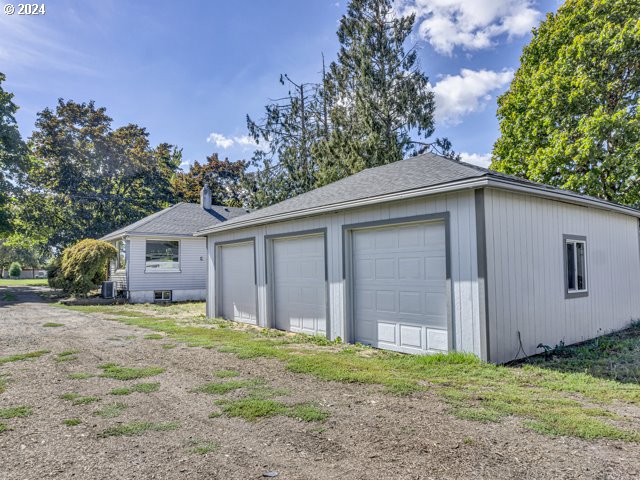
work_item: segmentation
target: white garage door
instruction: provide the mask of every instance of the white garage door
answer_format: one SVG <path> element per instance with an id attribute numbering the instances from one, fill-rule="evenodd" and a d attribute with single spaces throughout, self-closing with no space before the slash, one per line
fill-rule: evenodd
<path id="1" fill-rule="evenodd" d="M 324 237 L 320 235 L 279 239 L 273 241 L 273 292 L 275 323 L 275 327 L 279 329 L 310 334 L 326 334 L 326 290 L 324 252 Z"/>
<path id="2" fill-rule="evenodd" d="M 256 298 L 254 252 L 254 247 L 252 242 L 237 244 L 230 244 L 219 247 L 218 288 L 219 302 L 219 313 L 224 319 L 239 321 L 253 324 L 257 324 L 256 305 Z"/>
<path id="3" fill-rule="evenodd" d="M 356 341 L 382 348 L 411 353 L 435 352 L 448 350 L 447 320 L 445 228 L 442 222 L 426 223 L 352 231 L 353 279 L 353 309 Z"/>

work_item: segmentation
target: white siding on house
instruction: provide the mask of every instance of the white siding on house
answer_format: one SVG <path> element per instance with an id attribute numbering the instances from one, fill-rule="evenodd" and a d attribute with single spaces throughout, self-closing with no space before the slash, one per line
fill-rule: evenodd
<path id="1" fill-rule="evenodd" d="M 194 292 L 193 299 L 201 298 L 206 288 L 207 268 L 207 259 L 206 242 L 204 238 L 196 237 L 192 238 L 188 237 L 160 237 L 164 240 L 178 240 L 180 244 L 180 272 L 163 272 L 157 271 L 145 272 L 146 254 L 146 239 L 155 239 L 159 237 L 131 237 L 129 240 L 128 258 L 129 292 L 152 292 L 156 290 L 170 290 L 183 292 L 174 301 L 185 299 L 186 292 Z"/>
<path id="2" fill-rule="evenodd" d="M 268 319 L 267 286 L 265 279 L 265 235 L 292 233 L 323 228 L 327 228 L 327 262 L 329 295 L 330 335 L 332 339 L 339 337 L 349 341 L 353 339 L 345 320 L 346 302 L 345 296 L 346 288 L 343 272 L 343 225 L 449 212 L 450 249 L 451 255 L 452 313 L 454 328 L 454 349 L 481 354 L 477 273 L 477 256 L 474 191 L 469 190 L 411 200 L 382 203 L 378 205 L 265 225 L 209 235 L 209 275 L 207 312 L 210 317 L 215 316 L 214 246 L 216 242 L 256 237 L 256 260 L 258 291 L 258 325 L 272 326 L 272 319 Z"/>
<path id="3" fill-rule="evenodd" d="M 590 208 L 516 193 L 487 189 L 485 195 L 488 305 L 490 357 L 491 362 L 505 362 L 514 359 L 519 349 L 518 331 L 525 351 L 528 355 L 541 352 L 535 348 L 539 344 L 554 346 L 560 343 L 571 344 L 621 328 L 640 315 L 640 250 L 637 218 L 594 208 Z M 563 241 L 564 234 L 586 236 L 588 297 L 565 299 Z"/>

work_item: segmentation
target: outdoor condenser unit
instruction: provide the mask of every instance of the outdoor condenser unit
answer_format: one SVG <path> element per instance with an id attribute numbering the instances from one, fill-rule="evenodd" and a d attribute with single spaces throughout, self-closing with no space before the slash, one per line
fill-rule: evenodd
<path id="1" fill-rule="evenodd" d="M 114 281 L 104 281 L 102 284 L 101 296 L 108 299 L 115 298 L 116 294 L 116 285 Z"/>

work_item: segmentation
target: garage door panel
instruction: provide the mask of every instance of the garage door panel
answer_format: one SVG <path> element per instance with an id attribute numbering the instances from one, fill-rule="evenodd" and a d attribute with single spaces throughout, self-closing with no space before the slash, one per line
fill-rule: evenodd
<path id="1" fill-rule="evenodd" d="M 326 333 L 326 286 L 324 256 L 324 236 L 308 236 L 281 239 L 274 240 L 272 244 L 273 252 L 273 289 L 275 324 L 276 328 L 292 331 L 313 334 Z"/>
<path id="2" fill-rule="evenodd" d="M 442 350 L 442 330 L 447 338 L 446 257 L 444 224 L 432 222 L 408 226 L 383 227 L 377 229 L 357 230 L 352 232 L 352 249 L 354 316 L 356 340 L 400 351 L 413 352 Z M 428 335 L 429 329 L 435 332 Z"/>
<path id="3" fill-rule="evenodd" d="M 220 262 L 218 279 L 219 283 L 218 291 L 220 304 L 219 312 L 222 317 L 229 320 L 239 321 L 253 324 L 257 323 L 254 251 L 253 243 L 243 243 L 220 246 L 219 257 Z"/>

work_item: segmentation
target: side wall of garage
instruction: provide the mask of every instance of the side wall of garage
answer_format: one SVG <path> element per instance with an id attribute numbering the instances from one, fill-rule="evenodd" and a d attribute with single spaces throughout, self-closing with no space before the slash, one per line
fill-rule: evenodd
<path id="1" fill-rule="evenodd" d="M 541 353 L 540 344 L 551 347 L 583 341 L 627 326 L 631 321 L 640 318 L 640 253 L 638 220 L 630 216 L 605 210 L 494 189 L 485 189 L 484 202 L 486 226 L 488 325 L 491 362 L 507 362 L 519 356 Z M 565 260 L 566 237 L 580 238 L 586 242 L 586 291 L 578 295 L 567 295 Z"/>
<path id="2" fill-rule="evenodd" d="M 339 337 L 347 341 L 354 341 L 347 297 L 349 286 L 345 279 L 344 237 L 344 226 L 441 214 L 446 214 L 448 226 L 448 251 L 450 255 L 450 316 L 452 324 L 452 345 L 455 350 L 472 352 L 483 357 L 484 330 L 480 325 L 480 316 L 481 303 L 478 288 L 478 261 L 477 257 L 475 199 L 473 190 L 431 196 L 426 198 L 398 201 L 288 221 L 218 233 L 208 236 L 208 263 L 209 273 L 207 315 L 213 318 L 218 312 L 216 291 L 217 267 L 216 256 L 217 244 L 237 240 L 253 239 L 255 246 L 255 258 L 257 297 L 257 321 L 259 325 L 275 327 L 271 306 L 273 302 L 267 273 L 268 263 L 269 236 L 323 230 L 326 241 L 327 308 L 329 337 L 334 340 Z"/>

